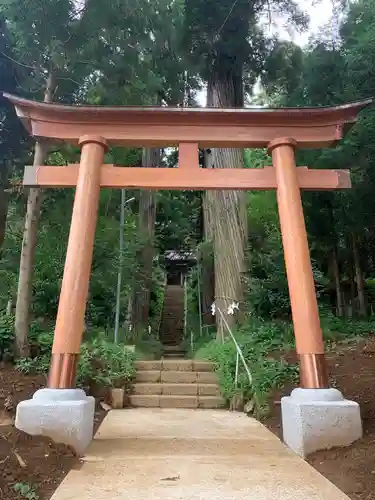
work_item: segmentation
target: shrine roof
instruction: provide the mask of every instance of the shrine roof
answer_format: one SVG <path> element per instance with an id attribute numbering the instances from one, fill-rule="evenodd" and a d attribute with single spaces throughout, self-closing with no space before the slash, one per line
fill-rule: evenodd
<path id="1" fill-rule="evenodd" d="M 299 147 L 329 147 L 342 138 L 347 129 L 355 123 L 359 112 L 372 103 L 372 99 L 363 100 L 333 107 L 271 108 L 216 108 L 109 106 L 70 105 L 37 102 L 4 93 L 4 97 L 8 99 L 14 104 L 17 114 L 29 132 L 37 138 L 45 138 L 76 143 L 80 137 L 87 134 L 104 136 L 111 144 L 129 146 L 173 146 L 183 142 L 196 142 L 201 147 L 266 147 L 271 140 L 280 137 L 293 137 L 297 142 Z"/>

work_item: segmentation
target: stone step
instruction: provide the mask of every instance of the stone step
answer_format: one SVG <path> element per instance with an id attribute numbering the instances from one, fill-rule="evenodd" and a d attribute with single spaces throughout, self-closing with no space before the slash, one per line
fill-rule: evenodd
<path id="1" fill-rule="evenodd" d="M 153 371 L 159 371 L 163 370 L 168 371 L 182 371 L 205 372 L 213 372 L 214 367 L 213 363 L 207 361 L 191 360 L 163 360 L 141 361 L 137 361 L 135 365 L 137 372 L 144 371 L 150 372 Z"/>
<path id="2" fill-rule="evenodd" d="M 183 346 L 182 348 L 181 345 L 182 334 L 180 335 L 175 334 L 173 335 L 174 336 L 170 335 L 161 336 L 161 341 L 163 345 L 163 349 L 165 350 L 172 351 L 183 350 Z"/>
<path id="3" fill-rule="evenodd" d="M 203 396 L 159 395 L 130 395 L 130 405 L 134 407 L 144 407 L 177 408 L 186 408 L 195 409 L 199 408 L 204 409 L 217 409 L 225 407 L 225 402 L 223 398 L 216 396 Z"/>
<path id="4" fill-rule="evenodd" d="M 179 384 L 157 383 L 136 383 L 133 387 L 133 395 L 164 395 L 209 396 L 215 396 L 220 397 L 220 390 L 218 384 Z"/>
<path id="5" fill-rule="evenodd" d="M 186 355 L 186 351 L 184 349 L 174 350 L 164 350 L 163 348 L 162 357 L 178 357 L 182 358 L 183 361 Z"/>
<path id="6" fill-rule="evenodd" d="M 136 374 L 135 379 L 136 383 L 159 383 L 161 380 L 161 371 L 159 370 L 141 370 L 136 372 Z"/>
<path id="7" fill-rule="evenodd" d="M 163 354 L 163 358 L 168 359 L 175 359 L 173 360 L 181 359 L 179 360 L 184 359 L 185 355 L 185 352 L 180 352 L 182 353 L 175 352 L 177 353 L 167 353 Z"/>
<path id="8" fill-rule="evenodd" d="M 146 370 L 141 370 L 136 373 L 136 382 L 143 383 L 154 383 L 183 384 L 192 384 L 196 383 L 203 384 L 218 384 L 218 379 L 217 374 L 213 372 L 185 371 L 163 370 L 154 370 L 150 371 Z"/>

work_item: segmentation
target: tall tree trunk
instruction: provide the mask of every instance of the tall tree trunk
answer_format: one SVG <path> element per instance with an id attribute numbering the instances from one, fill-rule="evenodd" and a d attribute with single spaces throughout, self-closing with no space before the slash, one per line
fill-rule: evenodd
<path id="1" fill-rule="evenodd" d="M 8 178 L 11 164 L 10 160 L 5 160 L 4 164 L 0 171 L 0 259 L 1 257 L 1 251 L 3 243 L 5 238 L 6 224 L 8 209 L 9 196 L 6 190 L 8 182 Z"/>
<path id="2" fill-rule="evenodd" d="M 215 300 L 215 287 L 214 264 L 214 259 L 213 240 L 205 240 L 204 247 L 201 249 L 199 257 L 200 273 L 200 282 L 201 288 L 200 292 L 201 296 L 202 311 L 203 321 L 204 325 L 211 325 L 215 323 L 215 319 L 212 315 L 211 311 L 211 307 Z"/>
<path id="3" fill-rule="evenodd" d="M 231 329 L 235 326 L 236 316 L 228 314 L 228 306 L 234 302 L 243 310 L 244 298 L 243 277 L 246 272 L 246 252 L 248 229 L 247 231 L 246 192 L 221 190 L 210 193 L 208 199 L 212 200 L 214 241 L 215 283 L 215 306 L 220 309 Z M 213 107 L 230 107 L 243 106 L 242 71 L 234 71 L 225 75 L 216 76 L 208 85 L 208 100 L 212 100 Z M 213 168 L 243 168 L 243 150 L 223 148 L 224 149 L 212 149 L 213 163 Z M 228 334 L 226 328 L 218 311 L 216 315 L 217 329 L 217 339 L 221 338 Z"/>
<path id="4" fill-rule="evenodd" d="M 43 191 L 38 188 L 31 188 L 28 197 L 21 253 L 17 297 L 15 319 L 15 340 L 16 354 L 21 357 L 29 356 L 28 334 L 30 319 L 30 313 L 32 294 L 32 284 L 38 228 L 41 207 L 43 200 Z M 43 164 L 46 158 L 49 149 L 45 143 L 38 141 L 35 145 L 35 149 L 33 165 L 35 167 Z M 47 80 L 44 98 L 44 102 L 52 102 L 56 86 L 55 76 L 51 70 Z"/>
<path id="5" fill-rule="evenodd" d="M 336 294 L 336 306 L 337 314 L 340 318 L 344 316 L 344 307 L 342 289 L 341 285 L 339 265 L 337 252 L 336 248 L 333 248 L 332 253 L 331 262 L 332 268 L 332 272 L 334 279 Z"/>
<path id="6" fill-rule="evenodd" d="M 356 305 L 357 291 L 356 283 L 355 278 L 355 273 L 353 268 L 351 266 L 350 271 L 350 313 L 349 317 L 352 318 L 356 315 L 357 309 Z"/>
<path id="7" fill-rule="evenodd" d="M 356 279 L 357 288 L 359 304 L 359 312 L 361 316 L 367 316 L 367 309 L 365 293 L 365 288 L 364 279 L 360 256 L 359 243 L 357 236 L 353 234 L 352 240 L 353 244 L 353 252 L 354 264 Z"/>
<path id="8" fill-rule="evenodd" d="M 154 254 L 154 243 L 155 225 L 156 209 L 155 192 L 151 190 L 141 190 L 139 197 L 139 212 L 138 233 L 141 246 L 138 253 L 139 270 L 136 274 L 133 287 L 131 314 L 132 314 L 132 330 L 134 337 L 139 332 L 148 328 L 149 321 L 150 295 L 152 283 L 153 260 Z M 148 148 L 143 150 L 142 165 L 146 167 L 160 167 L 160 149 Z"/>
<path id="9" fill-rule="evenodd" d="M 209 191 L 205 191 L 202 199 L 203 209 L 203 228 L 204 246 L 200 255 L 201 279 L 201 288 L 202 310 L 204 324 L 210 325 L 215 323 L 215 319 L 211 313 L 211 307 L 215 300 L 215 287 L 214 264 L 214 252 L 213 248 L 214 242 L 213 220 L 212 205 L 212 193 Z M 204 168 L 212 168 L 213 164 L 211 150 L 206 150 L 205 153 Z"/>

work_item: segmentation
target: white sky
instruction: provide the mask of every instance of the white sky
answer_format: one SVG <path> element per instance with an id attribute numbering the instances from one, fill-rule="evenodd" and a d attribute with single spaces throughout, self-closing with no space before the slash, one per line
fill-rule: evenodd
<path id="1" fill-rule="evenodd" d="M 309 38 L 313 35 L 318 33 L 321 28 L 328 24 L 332 17 L 333 11 L 333 0 L 299 0 L 299 4 L 302 10 L 309 16 L 310 20 L 309 29 L 303 33 L 293 33 L 289 34 L 286 30 L 281 27 L 273 31 L 273 33 L 279 32 L 280 38 L 289 39 L 302 46 L 307 45 Z"/>

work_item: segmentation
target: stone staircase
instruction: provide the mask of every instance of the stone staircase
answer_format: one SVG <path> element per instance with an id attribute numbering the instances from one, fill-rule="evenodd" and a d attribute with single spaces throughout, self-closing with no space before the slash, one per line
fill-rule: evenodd
<path id="1" fill-rule="evenodd" d="M 163 345 L 163 358 L 183 358 L 185 355 L 185 351 L 181 344 L 182 343 L 184 328 L 184 290 L 182 286 L 178 285 L 167 285 L 165 290 L 163 314 L 161 323 L 160 334 L 160 340 Z"/>
<path id="2" fill-rule="evenodd" d="M 213 370 L 213 364 L 209 362 L 188 360 L 168 360 L 157 361 L 139 361 L 136 365 L 136 379 L 130 399 L 130 405 L 134 407 L 186 408 L 195 409 L 199 408 L 206 409 L 215 409 L 225 407 L 225 402 L 221 396 L 218 384 L 217 374 Z"/>

